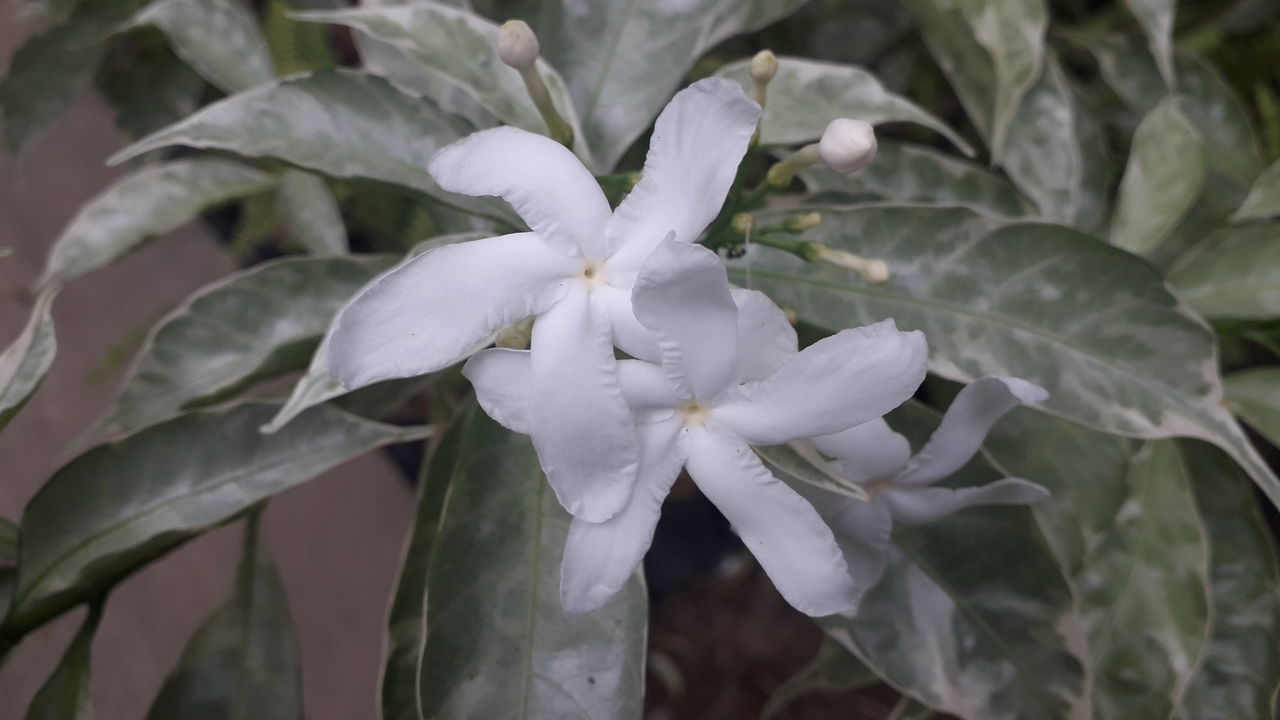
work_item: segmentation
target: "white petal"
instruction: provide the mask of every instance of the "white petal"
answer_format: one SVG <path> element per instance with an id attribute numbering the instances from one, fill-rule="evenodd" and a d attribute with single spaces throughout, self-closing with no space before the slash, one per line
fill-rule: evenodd
<path id="1" fill-rule="evenodd" d="M 641 324 L 634 314 L 630 289 L 624 289 L 606 285 L 593 289 L 593 295 L 608 309 L 615 345 L 629 355 L 635 358 L 652 362 L 659 362 L 661 355 L 657 340 L 650 331 Z"/>
<path id="2" fill-rule="evenodd" d="M 645 260 L 632 292 L 632 303 L 636 318 L 656 337 L 661 353 L 661 363 L 676 394 L 682 398 L 709 403 L 737 378 L 737 308 L 730 294 L 726 268 L 715 253 L 701 246 L 665 240 Z"/>
<path id="3" fill-rule="evenodd" d="M 744 350 L 740 352 L 739 381 L 745 382 L 763 380 L 778 370 L 784 362 L 799 352 L 796 332 L 783 311 L 762 292 L 739 288 L 732 288 L 731 293 L 738 310 L 738 346 Z"/>
<path id="4" fill-rule="evenodd" d="M 855 601 L 859 601 L 866 592 L 878 582 L 889 560 L 888 552 L 893 522 L 888 509 L 882 499 L 874 496 L 869 502 L 821 489 L 803 481 L 795 481 L 788 484 L 813 505 L 832 530 L 846 562 L 855 590 Z"/>
<path id="5" fill-rule="evenodd" d="M 673 393 L 661 367 L 653 363 L 637 360 L 626 359 L 618 361 L 618 377 L 619 385 L 628 404 L 634 412 L 645 412 L 657 410 L 674 410 L 685 403 Z"/>
<path id="6" fill-rule="evenodd" d="M 534 323 L 531 345 L 532 384 L 530 421 L 531 435 L 542 466 L 559 501 L 572 515 L 593 522 L 604 522 L 623 508 L 630 496 L 636 475 L 638 448 L 630 412 L 618 384 L 606 310 L 593 304 L 585 283 L 572 283 L 564 298 Z"/>
<path id="7" fill-rule="evenodd" d="M 479 405 L 493 420 L 511 431 L 527 435 L 531 433 L 530 424 L 530 414 L 532 371 L 530 352 L 503 348 L 492 348 L 480 352 L 470 358 L 462 369 L 462 373 L 473 384 Z"/>
<path id="8" fill-rule="evenodd" d="M 575 271 L 576 263 L 553 252 L 532 233 L 521 233 L 438 247 L 415 258 L 373 282 L 339 313 L 329 345 L 329 372 L 349 390 L 385 379 L 415 376 L 443 369 L 475 351 L 501 326 L 547 310 L 563 293 L 563 278 Z"/>
<path id="9" fill-rule="evenodd" d="M 1049 394 L 1041 387 L 1017 378 L 990 376 L 974 381 L 959 392 L 946 412 L 939 426 L 928 442 L 912 460 L 897 480 L 898 484 L 915 485 L 928 484 L 949 476 L 960 468 L 977 452 L 991 427 L 1008 411 L 1021 404 L 1035 404 L 1046 400 Z"/>
<path id="10" fill-rule="evenodd" d="M 678 242 L 693 243 L 718 213 L 729 190 L 762 110 L 747 97 L 736 83 L 718 77 L 701 80 L 676 94 L 656 121 L 641 179 L 610 219 L 608 229 L 609 247 L 616 253 L 610 262 L 620 268 L 637 268 L 657 243 L 673 230 Z"/>
<path id="11" fill-rule="evenodd" d="M 876 324 L 844 331 L 813 344 L 789 360 L 769 379 L 741 386 L 741 393 L 718 404 L 711 417 L 756 445 L 778 445 L 797 439 L 832 434 L 883 415 L 909 398 L 925 377 L 928 347 L 920 331 L 900 332 L 890 319 Z"/>
<path id="12" fill-rule="evenodd" d="M 681 424 L 674 420 L 641 426 L 637 430 L 641 451 L 641 458 L 637 481 L 628 505 L 610 520 L 602 523 L 593 523 L 574 518 L 566 542 L 561 570 L 561 599 L 564 610 L 569 613 L 589 612 L 600 607 L 624 585 L 642 559 L 652 540 L 662 504 L 683 465 L 684 455 L 676 443 Z"/>
<path id="13" fill-rule="evenodd" d="M 837 459 L 841 474 L 852 482 L 864 483 L 874 480 L 889 480 L 895 477 L 907 464 L 911 454 L 910 444 L 905 437 L 892 430 L 882 418 L 877 418 L 832 435 L 814 437 L 812 441 L 817 449 L 824 454 Z"/>
<path id="14" fill-rule="evenodd" d="M 845 562 L 831 530 L 808 502 L 769 472 L 747 444 L 739 439 L 704 428 L 689 428 L 689 455 L 686 468 L 703 493 L 720 509 L 788 602 L 811 617 L 851 611 L 855 605 L 856 593 Z"/>
<path id="15" fill-rule="evenodd" d="M 970 506 L 999 504 L 1004 505 L 1034 503 L 1047 497 L 1050 493 L 1040 486 L 1019 478 L 1006 478 L 986 485 L 954 489 L 941 487 L 892 487 L 881 494 L 895 521 L 907 524 L 921 524 L 931 522 Z"/>
<path id="16" fill-rule="evenodd" d="M 448 191 L 471 196 L 494 195 L 509 202 L 530 227 L 559 252 L 569 256 L 583 255 L 598 262 L 606 259 L 605 230 L 611 214 L 609 205 L 593 176 L 570 150 L 546 137 L 512 127 L 499 127 L 475 133 L 441 150 L 429 163 L 428 171 L 441 187 Z"/>

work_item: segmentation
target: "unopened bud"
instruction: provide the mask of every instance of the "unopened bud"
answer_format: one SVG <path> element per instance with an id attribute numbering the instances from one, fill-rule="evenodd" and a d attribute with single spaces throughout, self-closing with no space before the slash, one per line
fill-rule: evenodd
<path id="1" fill-rule="evenodd" d="M 820 140 L 818 151 L 822 160 L 837 172 L 845 174 L 855 173 L 868 165 L 876 157 L 877 145 L 873 125 L 864 121 L 845 118 L 836 118 L 829 123 Z"/>
<path id="2" fill-rule="evenodd" d="M 778 61 L 775 55 L 769 50 L 762 50 L 753 57 L 750 64 L 750 75 L 754 83 L 761 85 L 767 85 L 777 73 L 778 67 Z"/>
<path id="3" fill-rule="evenodd" d="M 497 36 L 497 51 L 500 58 L 505 64 L 519 70 L 529 69 L 538 58 L 540 53 L 539 43 L 535 34 L 528 24 L 521 20 L 510 20 L 499 28 Z"/>
<path id="4" fill-rule="evenodd" d="M 798 322 L 798 314 L 794 308 L 784 306 L 781 308 L 785 318 L 789 324 L 794 325 Z"/>
<path id="5" fill-rule="evenodd" d="M 793 233 L 797 233 L 820 226 L 822 222 L 822 215 L 818 212 L 810 212 L 791 216 L 785 221 L 783 226 L 785 231 Z"/>
<path id="6" fill-rule="evenodd" d="M 867 259 L 842 250 L 837 250 L 817 242 L 804 243 L 802 256 L 812 262 L 823 262 L 858 272 L 869 282 L 875 284 L 882 284 L 888 281 L 891 276 L 889 268 L 886 262 L 880 259 Z"/>
<path id="7" fill-rule="evenodd" d="M 730 227 L 737 235 L 747 236 L 752 232 L 755 226 L 755 221 L 753 215 L 743 212 L 732 216 L 730 220 Z"/>

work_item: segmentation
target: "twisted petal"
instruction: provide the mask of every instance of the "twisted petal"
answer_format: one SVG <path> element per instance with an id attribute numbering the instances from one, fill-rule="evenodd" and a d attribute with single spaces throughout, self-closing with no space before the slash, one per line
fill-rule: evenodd
<path id="1" fill-rule="evenodd" d="M 628 404 L 634 412 L 641 413 L 657 410 L 674 410 L 685 403 L 673 393 L 660 366 L 648 362 L 629 359 L 618 361 L 618 378 L 620 387 Z"/>
<path id="2" fill-rule="evenodd" d="M 910 444 L 905 437 L 892 430 L 882 418 L 876 418 L 833 435 L 822 436 L 811 439 L 816 448 L 824 454 L 837 459 L 841 474 L 851 482 L 864 483 L 874 480 L 888 480 L 894 478 L 907 464 L 911 454 Z"/>
<path id="3" fill-rule="evenodd" d="M 684 456 L 677 442 L 680 426 L 676 419 L 639 426 L 637 430 L 641 452 L 637 480 L 628 505 L 611 519 L 602 523 L 592 523 L 577 518 L 572 521 L 565 547 L 561 570 L 561 599 L 564 610 L 569 613 L 589 612 L 600 607 L 623 586 L 642 559 L 652 540 L 662 504 L 683 465 Z"/>
<path id="4" fill-rule="evenodd" d="M 688 401 L 696 398 L 705 403 L 712 401 L 737 378 L 737 308 L 731 296 L 725 266 L 714 252 L 700 246 L 676 242 L 668 239 L 659 244 L 644 262 L 632 292 L 632 300 L 635 316 L 655 337 L 661 352 L 661 364 L 676 395 Z"/>
<path id="5" fill-rule="evenodd" d="M 530 413 L 532 374 L 530 352 L 503 348 L 493 348 L 482 351 L 471 357 L 463 367 L 462 373 L 473 384 L 479 405 L 493 420 L 511 431 L 527 435 L 531 434 Z"/>
<path id="6" fill-rule="evenodd" d="M 619 348 L 632 357 L 651 362 L 659 362 L 661 355 L 657 340 L 650 331 L 639 322 L 634 313 L 632 303 L 631 290 L 607 285 L 594 289 L 593 294 L 608 310 L 613 333 L 613 341 Z"/>
<path id="7" fill-rule="evenodd" d="M 563 278 L 575 271 L 576 263 L 551 251 L 532 233 L 521 233 L 438 247 L 418 256 L 372 283 L 339 313 L 329 343 L 329 372 L 349 390 L 385 379 L 414 376 L 436 371 L 455 363 L 487 342 L 491 334 L 504 325 L 546 311 L 564 292 Z"/>
<path id="8" fill-rule="evenodd" d="M 1046 400 L 1049 394 L 1041 387 L 1017 378 L 991 376 L 980 379 L 968 385 L 956 396 L 930 440 L 911 461 L 896 481 L 899 485 L 922 485 L 935 482 L 950 475 L 959 469 L 977 452 L 991 427 L 1008 411 L 1021 404 L 1035 404 Z"/>
<path id="9" fill-rule="evenodd" d="M 831 530 L 808 502 L 769 472 L 750 448 L 740 439 L 705 428 L 690 428 L 687 469 L 703 493 L 720 509 L 788 602 L 812 617 L 852 611 L 855 605 L 856 593 L 845 562 Z"/>
<path id="10" fill-rule="evenodd" d="M 529 421 L 532 439 L 545 473 L 560 502 L 572 515 L 593 522 L 604 522 L 623 508 L 631 494 L 638 463 L 638 448 L 630 412 L 616 380 L 616 368 L 606 309 L 591 301 L 591 294 L 583 283 L 572 283 L 563 299 L 534 323 L 531 345 L 532 388 Z"/>
<path id="11" fill-rule="evenodd" d="M 798 346 L 796 332 L 783 311 L 768 296 L 758 291 L 732 287 L 731 294 L 738 311 L 738 346 L 744 350 L 739 355 L 739 381 L 744 382 L 763 380 L 778 370 L 786 360 L 797 354 Z"/>
<path id="12" fill-rule="evenodd" d="M 593 260 L 605 260 L 605 230 L 611 214 L 608 203 L 594 178 L 571 151 L 549 138 L 512 127 L 500 127 L 475 133 L 441 150 L 429 163 L 428 171 L 442 188 L 448 191 L 471 196 L 495 195 L 508 201 L 534 232 L 560 253 L 569 256 L 584 255 Z"/>
<path id="13" fill-rule="evenodd" d="M 882 493 L 882 498 L 894 520 L 906 524 L 921 524 L 931 522 L 970 506 L 1000 504 L 1004 505 L 1032 503 L 1043 499 L 1049 495 L 1048 491 L 1040 486 L 1019 478 L 1007 478 L 982 486 L 953 489 L 940 487 L 892 487 Z"/>
<path id="14" fill-rule="evenodd" d="M 893 522 L 886 504 L 879 497 L 864 501 L 828 491 L 797 479 L 788 484 L 810 502 L 832 529 L 848 568 L 855 590 L 855 602 L 859 601 L 866 592 L 878 582 L 889 560 L 889 547 Z"/>
<path id="15" fill-rule="evenodd" d="M 778 445 L 797 439 L 832 434 L 881 416 L 908 399 L 924 379 L 927 360 L 927 345 L 920 331 L 899 332 L 891 319 L 869 326 L 847 330 L 817 342 L 791 358 L 766 380 L 741 386 L 740 391 L 718 404 L 711 417 L 755 445 Z"/>
<path id="16" fill-rule="evenodd" d="M 695 83 L 676 95 L 657 119 L 641 179 L 610 219 L 608 229 L 609 248 L 615 253 L 610 262 L 620 268 L 637 268 L 668 232 L 674 231 L 677 242 L 693 243 L 720 210 L 761 113 L 760 107 L 745 96 L 738 84 L 721 78 L 708 78 Z"/>

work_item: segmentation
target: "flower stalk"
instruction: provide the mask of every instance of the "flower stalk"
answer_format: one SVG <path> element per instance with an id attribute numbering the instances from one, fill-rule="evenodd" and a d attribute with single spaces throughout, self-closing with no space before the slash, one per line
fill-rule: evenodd
<path id="1" fill-rule="evenodd" d="M 540 54 L 540 49 L 536 35 L 526 23 L 520 20 L 510 20 L 499 28 L 497 39 L 497 48 L 500 59 L 506 64 L 519 72 L 528 93 L 548 129 L 549 137 L 571 149 L 575 138 L 572 128 L 559 113 L 547 87 L 536 68 L 536 62 Z"/>

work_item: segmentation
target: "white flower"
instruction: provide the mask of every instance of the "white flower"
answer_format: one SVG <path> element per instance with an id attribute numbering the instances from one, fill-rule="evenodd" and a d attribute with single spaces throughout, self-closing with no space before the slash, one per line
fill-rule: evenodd
<path id="1" fill-rule="evenodd" d="M 531 400 L 532 436 L 542 465 L 560 502 L 575 516 L 600 522 L 614 515 L 629 501 L 639 455 L 626 403 L 618 387 L 612 341 L 635 357 L 652 356 L 657 348 L 631 312 L 629 289 L 641 262 L 664 237 L 693 243 L 722 206 L 761 111 L 734 82 L 707 78 L 678 93 L 657 120 L 642 179 L 614 213 L 592 175 L 569 150 L 548 138 L 508 127 L 479 132 L 439 152 L 428 169 L 443 189 L 467 195 L 497 195 L 510 202 L 533 231 L 436 248 L 382 278 L 341 311 L 329 345 L 329 372 L 349 389 L 391 378 L 419 375 L 445 368 L 484 346 L 498 328 L 533 315 Z"/>
<path id="2" fill-rule="evenodd" d="M 982 486 L 951 489 L 933 485 L 962 468 L 978 451 L 988 431 L 1002 415 L 1018 405 L 1042 403 L 1049 395 L 1043 388 L 1018 378 L 989 376 L 970 384 L 957 395 L 928 443 L 912 458 L 909 442 L 879 418 L 833 435 L 812 439 L 818 450 L 835 459 L 832 465 L 840 475 L 868 490 L 870 502 L 842 495 L 796 480 L 791 484 L 812 503 L 837 532 L 859 595 L 875 584 L 886 566 L 892 523 L 925 524 L 975 505 L 1035 503 L 1049 494 L 1043 487 L 1019 478 L 1007 478 Z"/>
<path id="3" fill-rule="evenodd" d="M 666 241 L 646 260 L 632 294 L 636 317 L 654 334 L 661 349 L 661 365 L 630 359 L 618 364 L 619 383 L 636 418 L 640 449 L 639 475 L 630 502 L 618 515 L 604 523 L 573 520 L 562 564 L 562 603 L 568 612 L 585 612 L 600 606 L 623 585 L 648 549 L 663 500 L 683 465 L 706 496 L 722 511 L 790 604 L 815 617 L 852 609 L 853 586 L 832 532 L 809 503 L 768 471 L 749 445 L 772 445 L 830 433 L 876 418 L 908 399 L 924 377 L 928 351 L 921 332 L 899 332 L 890 321 L 838 333 L 796 354 L 796 337 L 781 310 L 758 292 L 730 291 L 725 268 L 714 253 L 702 247 Z M 528 353 L 496 349 L 477 354 L 464 368 L 482 406 L 497 421 L 520 433 L 536 429 L 527 390 L 532 371 Z"/>

